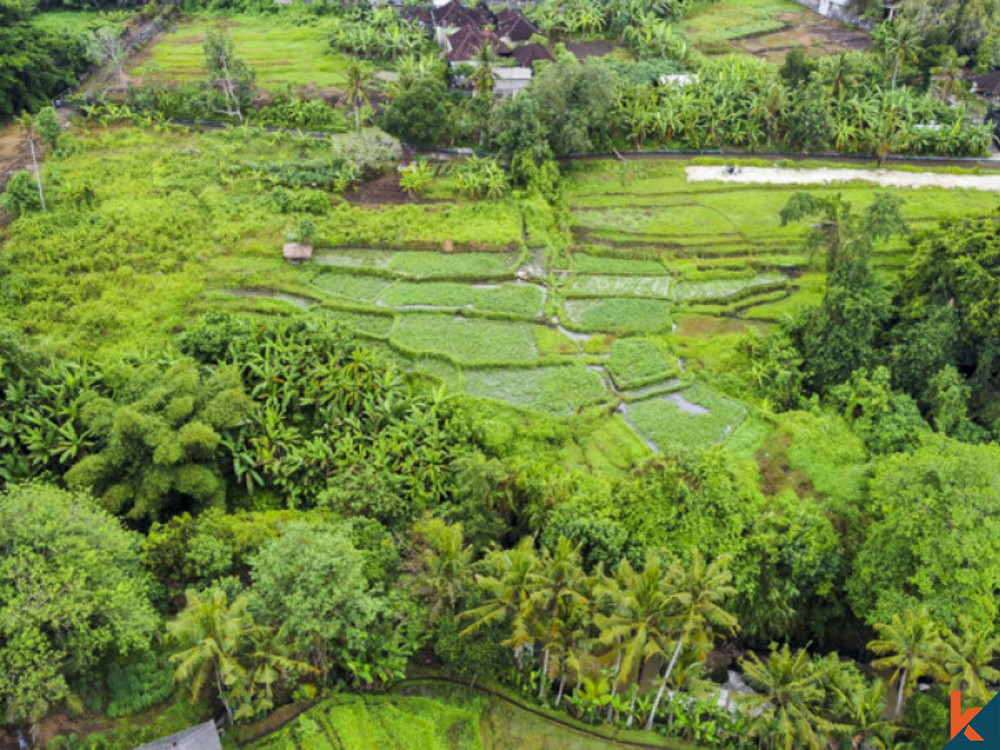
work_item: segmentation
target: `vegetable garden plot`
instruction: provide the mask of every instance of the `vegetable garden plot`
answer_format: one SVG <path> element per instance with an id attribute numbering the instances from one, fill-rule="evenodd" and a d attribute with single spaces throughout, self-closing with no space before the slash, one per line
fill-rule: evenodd
<path id="1" fill-rule="evenodd" d="M 752 292 L 758 292 L 783 287 L 788 284 L 788 278 L 781 274 L 764 274 L 752 278 L 736 279 L 719 279 L 695 281 L 680 281 L 674 288 L 672 297 L 678 301 L 691 302 L 725 300 Z"/>
<path id="2" fill-rule="evenodd" d="M 484 252 L 447 254 L 439 252 L 411 251 L 394 253 L 387 267 L 394 273 L 419 279 L 450 278 L 484 279 L 510 277 L 516 269 L 520 254 L 511 252 L 493 253 Z"/>
<path id="3" fill-rule="evenodd" d="M 531 324 L 464 317 L 460 315 L 432 313 L 411 313 L 399 315 L 390 333 L 389 342 L 402 351 L 413 356 L 438 356 L 465 366 L 490 366 L 536 362 L 538 354 Z"/>
<path id="4" fill-rule="evenodd" d="M 677 375 L 679 371 L 676 360 L 666 355 L 663 349 L 656 341 L 640 338 L 616 339 L 611 346 L 610 357 L 607 367 L 617 387 L 622 390 L 638 388 Z"/>
<path id="5" fill-rule="evenodd" d="M 574 253 L 570 259 L 569 269 L 578 274 L 587 274 L 654 275 L 666 272 L 665 266 L 658 260 L 652 259 L 631 259 L 601 256 L 584 253 Z"/>
<path id="6" fill-rule="evenodd" d="M 575 278 L 564 292 L 568 296 L 591 297 L 627 297 L 668 298 L 673 280 L 670 276 L 623 276 L 601 275 L 586 275 Z"/>
<path id="7" fill-rule="evenodd" d="M 586 331 L 618 332 L 622 333 L 637 332 L 652 332 L 670 328 L 671 323 L 670 304 L 663 300 L 635 298 L 631 299 L 617 298 L 606 298 L 602 299 L 576 299 L 566 301 L 564 306 L 567 320 L 573 327 Z"/>
<path id="8" fill-rule="evenodd" d="M 370 249 L 337 249 L 318 250 L 313 257 L 312 262 L 318 265 L 351 268 L 361 268 L 388 269 L 391 261 L 395 253 L 393 251 Z"/>
<path id="9" fill-rule="evenodd" d="M 567 415 L 582 407 L 603 401 L 609 396 L 602 376 L 583 365 L 562 365 L 561 366 L 512 369 L 477 369 L 464 371 L 465 391 L 469 395 L 493 399 L 531 408 L 548 413 Z"/>
<path id="10" fill-rule="evenodd" d="M 251 745 L 259 750 L 367 750 L 378 747 L 402 747 L 426 750 L 474 750 L 482 747 L 479 729 L 479 707 L 474 703 L 468 706 L 454 705 L 448 702 L 413 696 L 389 696 L 365 697 L 342 694 L 304 713 L 279 731 Z"/>
<path id="11" fill-rule="evenodd" d="M 364 302 L 373 302 L 392 282 L 382 277 L 340 273 L 322 273 L 313 280 L 312 284 L 327 295 L 352 300 Z"/>
<path id="12" fill-rule="evenodd" d="M 342 323 L 347 327 L 363 335 L 379 338 L 387 338 L 394 324 L 394 317 L 390 314 L 385 315 L 371 314 L 360 312 L 323 308 L 321 313 Z"/>
<path id="13" fill-rule="evenodd" d="M 378 305 L 401 309 L 412 307 L 443 308 L 467 308 L 487 312 L 501 313 L 528 318 L 541 314 L 546 289 L 539 286 L 528 284 L 473 285 L 449 282 L 397 282 L 383 292 L 377 301 Z"/>
<path id="14" fill-rule="evenodd" d="M 661 448 L 670 445 L 681 445 L 691 447 L 704 447 L 721 442 L 745 417 L 746 410 L 742 405 L 707 388 L 696 384 L 680 392 L 633 403 L 628 406 L 628 417 L 638 431 Z"/>

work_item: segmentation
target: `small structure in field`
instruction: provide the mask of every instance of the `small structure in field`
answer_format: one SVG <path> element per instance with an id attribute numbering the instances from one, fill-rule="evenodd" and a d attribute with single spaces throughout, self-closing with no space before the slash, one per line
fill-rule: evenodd
<path id="1" fill-rule="evenodd" d="M 134 750 L 222 750 L 222 746 L 216 726 L 213 721 L 209 721 L 138 747 Z"/>
<path id="2" fill-rule="evenodd" d="M 313 254 L 313 246 L 310 244 L 302 244 L 295 242 L 286 242 L 283 247 L 283 258 L 293 264 L 301 264 L 311 259 Z"/>

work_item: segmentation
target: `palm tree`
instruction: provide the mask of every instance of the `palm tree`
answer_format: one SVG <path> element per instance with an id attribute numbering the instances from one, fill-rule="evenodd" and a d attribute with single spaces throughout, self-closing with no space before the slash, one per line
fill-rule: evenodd
<path id="1" fill-rule="evenodd" d="M 968 693 L 970 697 L 982 703 L 988 702 L 992 696 L 992 692 L 987 688 L 989 683 L 995 684 L 1000 681 L 1000 671 L 992 666 L 995 655 L 1000 649 L 1000 639 L 995 632 L 976 626 L 967 616 L 963 615 L 959 617 L 961 632 L 957 633 L 949 631 L 944 634 L 944 667 L 951 676 L 951 688 Z"/>
<path id="2" fill-rule="evenodd" d="M 464 545 L 462 524 L 447 525 L 439 518 L 426 518 L 414 527 L 413 536 L 424 543 L 418 554 L 416 578 L 419 593 L 431 602 L 429 621 L 434 622 L 446 607 L 453 611 L 470 577 L 470 566 L 474 553 L 472 545 Z"/>
<path id="3" fill-rule="evenodd" d="M 827 657 L 831 666 L 824 683 L 830 710 L 840 723 L 840 732 L 851 744 L 853 749 L 886 750 L 891 746 L 898 729 L 894 722 L 885 718 L 885 685 L 881 680 L 867 681 L 853 664 L 841 664 L 836 654 L 831 654 Z"/>
<path id="4" fill-rule="evenodd" d="M 900 19 L 894 22 L 885 22 L 877 31 L 877 38 L 881 45 L 883 54 L 888 62 L 892 67 L 891 88 L 895 89 L 901 67 L 908 62 L 917 62 L 921 41 L 920 36 L 915 26 L 908 22 Z"/>
<path id="5" fill-rule="evenodd" d="M 230 702 L 231 694 L 246 678 L 247 671 L 239 659 L 240 653 L 248 643 L 254 624 L 248 609 L 249 598 L 244 595 L 229 603 L 225 592 L 220 587 L 200 594 L 190 588 L 186 593 L 186 606 L 175 619 L 167 624 L 168 634 L 184 648 L 170 657 L 176 664 L 175 679 L 180 682 L 190 681 L 192 701 L 196 700 L 207 682 L 214 681 L 218 696 L 224 706 L 231 724 L 235 716 Z"/>
<path id="6" fill-rule="evenodd" d="M 34 119 L 28 112 L 22 112 L 21 116 L 16 118 L 17 123 L 21 129 L 28 143 L 32 161 L 32 165 L 36 180 L 40 201 L 40 206 L 42 211 L 46 211 L 46 206 L 37 158 L 35 144 L 35 140 L 37 133 L 37 127 Z"/>
<path id="7" fill-rule="evenodd" d="M 475 95 L 492 95 L 496 81 L 494 70 L 497 58 L 493 45 L 489 43 L 484 43 L 476 55 L 476 67 L 472 77 Z"/>
<path id="8" fill-rule="evenodd" d="M 365 88 L 369 78 L 368 72 L 361 62 L 356 59 L 351 59 L 348 63 L 346 70 L 347 77 L 346 92 L 347 99 L 353 108 L 356 131 L 360 133 L 360 107 L 364 104 L 369 104 L 370 100 Z"/>
<path id="9" fill-rule="evenodd" d="M 698 549 L 694 547 L 690 565 L 686 566 L 677 560 L 668 571 L 668 585 L 671 591 L 669 601 L 675 612 L 671 617 L 670 624 L 676 638 L 676 645 L 646 723 L 646 730 L 652 730 L 657 710 L 679 656 L 686 642 L 694 645 L 696 653 L 702 659 L 710 648 L 715 628 L 732 634 L 739 627 L 736 618 L 722 607 L 722 602 L 737 591 L 730 584 L 732 576 L 728 567 L 730 558 L 724 557 L 707 564 Z"/>
<path id="10" fill-rule="evenodd" d="M 645 661 L 651 656 L 665 653 L 671 638 L 667 629 L 671 617 L 675 612 L 666 583 L 667 577 L 658 556 L 650 552 L 640 573 L 625 558 L 620 562 L 614 579 L 606 582 L 600 587 L 601 593 L 611 600 L 611 615 L 598 614 L 594 622 L 600 630 L 598 641 L 610 648 L 618 662 L 612 685 L 613 691 L 622 689 L 633 680 L 638 684 Z M 631 727 L 634 718 L 631 712 L 626 725 Z"/>
<path id="11" fill-rule="evenodd" d="M 290 673 L 314 673 L 318 671 L 314 667 L 286 656 L 284 648 L 277 642 L 275 633 L 269 628 L 257 626 L 251 629 L 249 635 L 251 643 L 248 656 L 252 666 L 248 669 L 242 704 L 235 712 L 235 719 L 250 718 L 269 711 L 274 707 L 274 687 L 284 677 Z"/>
<path id="12" fill-rule="evenodd" d="M 826 734 L 833 726 L 820 714 L 824 698 L 824 691 L 821 684 L 822 673 L 815 669 L 807 652 L 803 648 L 792 653 L 787 643 L 780 648 L 773 644 L 769 654 L 765 660 L 752 653 L 741 662 L 746 680 L 757 692 L 741 696 L 740 700 L 748 717 L 747 736 L 767 742 L 767 746 L 787 750 L 826 747 Z"/>
<path id="13" fill-rule="evenodd" d="M 460 614 L 459 619 L 472 619 L 472 623 L 461 632 L 462 637 L 471 634 L 483 627 L 506 621 L 516 621 L 533 588 L 539 563 L 531 537 L 525 537 L 515 548 L 507 550 L 495 550 L 485 557 L 479 566 L 485 573 L 476 575 L 476 582 L 489 596 L 484 603 Z M 520 666 L 522 647 L 514 646 L 515 656 Z"/>
<path id="14" fill-rule="evenodd" d="M 899 683 L 894 716 L 901 717 L 906 696 L 910 693 L 922 676 L 930 676 L 936 679 L 947 679 L 948 675 L 940 663 L 942 644 L 939 626 L 931 620 L 926 610 L 907 610 L 902 617 L 894 615 L 890 623 L 875 625 L 880 637 L 868 643 L 869 650 L 883 657 L 873 661 L 872 665 L 877 669 L 894 669 L 890 683 Z"/>
<path id="15" fill-rule="evenodd" d="M 560 536 L 554 551 L 544 550 L 540 560 L 538 573 L 534 579 L 531 594 L 524 609 L 524 616 L 535 624 L 541 635 L 543 657 L 538 699 L 544 698 L 548 682 L 548 665 L 551 647 L 556 638 L 559 622 L 559 613 L 573 612 L 579 607 L 588 607 L 590 602 L 586 577 L 581 566 L 580 543 L 574 546 L 567 538 Z"/>

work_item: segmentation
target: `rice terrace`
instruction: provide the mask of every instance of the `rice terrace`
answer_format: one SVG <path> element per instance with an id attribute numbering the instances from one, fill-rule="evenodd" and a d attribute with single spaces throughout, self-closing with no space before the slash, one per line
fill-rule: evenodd
<path id="1" fill-rule="evenodd" d="M 941 750 L 960 719 L 976 732 L 1000 686 L 1000 5 L 976 0 L 416 0 L 400 3 L 279 0 L 0 0 L 0 749 L 101 750 L 527 750 L 628 748 L 758 750 Z"/>

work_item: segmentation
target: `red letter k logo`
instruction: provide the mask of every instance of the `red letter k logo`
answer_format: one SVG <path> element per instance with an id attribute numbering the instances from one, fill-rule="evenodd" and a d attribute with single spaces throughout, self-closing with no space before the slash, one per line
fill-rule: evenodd
<path id="1" fill-rule="evenodd" d="M 950 694 L 950 714 L 951 738 L 954 738 L 958 733 L 964 729 L 964 736 L 971 741 L 983 742 L 983 738 L 972 728 L 968 726 L 969 722 L 980 712 L 981 708 L 973 708 L 967 709 L 963 714 L 961 711 L 961 691 L 953 690 Z"/>

